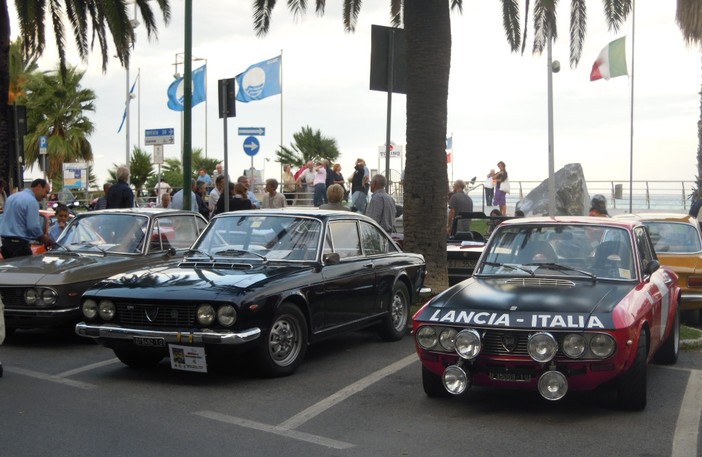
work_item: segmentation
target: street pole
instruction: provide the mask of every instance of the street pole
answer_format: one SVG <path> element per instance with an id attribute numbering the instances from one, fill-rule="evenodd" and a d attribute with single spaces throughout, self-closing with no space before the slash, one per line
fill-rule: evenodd
<path id="1" fill-rule="evenodd" d="M 548 177 L 549 211 L 550 218 L 556 216 L 555 199 L 555 171 L 554 148 L 553 105 L 553 84 L 552 80 L 553 74 L 552 49 L 552 35 L 549 24 L 547 43 L 547 69 L 548 103 Z"/>

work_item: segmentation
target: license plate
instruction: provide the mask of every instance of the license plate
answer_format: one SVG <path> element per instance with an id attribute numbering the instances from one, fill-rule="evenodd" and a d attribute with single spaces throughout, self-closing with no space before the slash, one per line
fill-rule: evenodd
<path id="1" fill-rule="evenodd" d="M 491 380 L 499 381 L 518 382 L 530 382 L 532 378 L 531 374 L 522 373 L 500 372 L 489 372 L 488 375 Z"/>
<path id="2" fill-rule="evenodd" d="M 448 264 L 449 268 L 470 269 L 474 269 L 475 265 L 476 265 L 476 261 L 471 259 L 449 259 Z"/>
<path id="3" fill-rule="evenodd" d="M 161 337 L 133 337 L 134 344 L 138 346 L 157 347 L 166 347 L 165 339 Z"/>

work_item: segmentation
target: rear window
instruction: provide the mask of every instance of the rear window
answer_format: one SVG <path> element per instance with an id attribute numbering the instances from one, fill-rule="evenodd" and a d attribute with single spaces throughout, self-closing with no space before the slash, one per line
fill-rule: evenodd
<path id="1" fill-rule="evenodd" d="M 649 221 L 644 223 L 647 227 L 656 252 L 659 253 L 697 253 L 702 251 L 702 243 L 698 230 L 693 226 L 687 223 L 668 222 L 660 221 Z"/>

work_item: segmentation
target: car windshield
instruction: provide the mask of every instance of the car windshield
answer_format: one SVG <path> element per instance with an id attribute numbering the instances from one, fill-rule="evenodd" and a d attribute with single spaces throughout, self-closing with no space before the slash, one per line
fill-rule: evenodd
<path id="1" fill-rule="evenodd" d="M 215 258 L 230 257 L 238 259 L 279 260 L 318 260 L 322 223 L 316 219 L 281 215 L 239 216 L 233 214 L 216 218 L 211 221 L 203 235 L 194 246 L 190 255 L 205 255 Z"/>
<path id="2" fill-rule="evenodd" d="M 654 248 L 657 253 L 683 253 L 694 254 L 702 251 L 702 247 L 699 233 L 695 227 L 687 223 L 668 222 L 660 221 L 647 221 L 643 223 L 648 228 L 651 239 L 654 244 Z"/>
<path id="3" fill-rule="evenodd" d="M 96 252 L 126 254 L 135 254 L 143 252 L 145 235 L 148 224 L 148 218 L 142 215 L 128 214 L 86 214 L 85 216 L 74 219 L 61 234 L 57 241 L 58 245 L 73 252 Z"/>
<path id="4" fill-rule="evenodd" d="M 627 231 L 621 228 L 598 225 L 559 225 L 523 225 L 502 227 L 495 232 L 487 247 L 480 264 L 476 269 L 476 274 L 490 275 L 529 276 L 552 275 L 581 276 L 597 278 L 630 280 L 636 276 L 632 253 L 632 244 Z"/>

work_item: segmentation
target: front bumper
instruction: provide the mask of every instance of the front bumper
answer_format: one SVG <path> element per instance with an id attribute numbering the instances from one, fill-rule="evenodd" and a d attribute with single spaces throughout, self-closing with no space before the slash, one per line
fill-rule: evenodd
<path id="1" fill-rule="evenodd" d="M 34 328 L 58 326 L 70 323 L 74 323 L 80 319 L 81 313 L 79 307 L 69 308 L 11 308 L 5 307 L 4 311 L 4 315 L 6 326 L 14 328 Z"/>
<path id="2" fill-rule="evenodd" d="M 131 328 L 109 325 L 97 325 L 81 322 L 76 325 L 75 330 L 77 335 L 90 338 L 106 340 L 126 340 L 131 341 L 136 337 L 163 338 L 166 343 L 177 344 L 203 344 L 226 345 L 239 345 L 251 342 L 259 338 L 261 334 L 261 329 L 256 327 L 237 332 L 200 331 L 196 332 L 162 331 Z"/>

